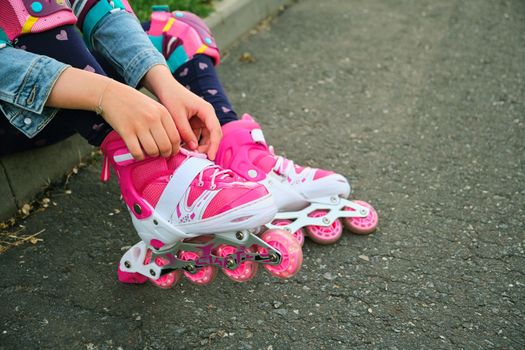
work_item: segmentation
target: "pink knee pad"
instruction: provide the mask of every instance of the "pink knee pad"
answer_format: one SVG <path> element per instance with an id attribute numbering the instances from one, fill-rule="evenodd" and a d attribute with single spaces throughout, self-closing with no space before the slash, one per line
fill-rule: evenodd
<path id="1" fill-rule="evenodd" d="M 2 2 L 0 17 L 0 27 L 5 33 L 7 37 L 11 41 L 22 35 L 30 33 L 37 33 L 49 30 L 64 25 L 76 23 L 76 18 L 65 0 L 50 1 L 44 0 L 8 0 Z"/>
<path id="2" fill-rule="evenodd" d="M 194 56 L 198 54 L 204 54 L 210 57 L 214 60 L 215 65 L 218 65 L 220 61 L 220 54 L 215 40 L 211 34 L 210 30 L 203 20 L 194 14 L 181 11 L 169 12 L 164 7 L 165 11 L 154 11 L 151 16 L 151 26 L 147 33 L 155 47 L 163 54 L 166 59 L 171 71 L 175 73 L 175 70 Z"/>

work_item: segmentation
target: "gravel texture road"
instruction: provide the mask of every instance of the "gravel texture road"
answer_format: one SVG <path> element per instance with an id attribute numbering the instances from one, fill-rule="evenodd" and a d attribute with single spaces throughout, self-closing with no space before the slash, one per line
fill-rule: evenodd
<path id="1" fill-rule="evenodd" d="M 211 286 L 199 287 L 184 281 L 169 291 L 149 286 L 121 285 L 116 278 L 116 267 L 124 248 L 139 241 L 119 196 L 116 180 L 108 184 L 99 183 L 100 158 L 45 195 L 51 200 L 49 208 L 18 222 L 26 234 L 46 230 L 38 236 L 43 241 L 21 245 L 0 255 L 3 276 L 0 282 L 0 349 L 50 348 L 59 349 L 337 349 L 525 349 L 525 1 L 460 1 L 302 0 L 228 52 L 219 72 L 238 112 L 252 113 L 263 126 L 267 141 L 299 164 L 331 169 L 347 176 L 353 186 L 354 198 L 371 202 L 381 215 L 377 233 L 360 237 L 347 232 L 336 245 L 320 246 L 308 241 L 304 247 L 304 266 L 296 278 L 281 281 L 261 271 L 251 283 L 236 284 L 221 274 Z M 238 60 L 246 52 L 251 60 Z"/>

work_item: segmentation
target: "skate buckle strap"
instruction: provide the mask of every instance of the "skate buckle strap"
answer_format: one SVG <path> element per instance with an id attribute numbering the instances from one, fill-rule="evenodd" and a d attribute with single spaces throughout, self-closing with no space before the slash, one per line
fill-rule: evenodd
<path id="1" fill-rule="evenodd" d="M 135 161 L 131 153 L 127 152 L 123 153 L 115 153 L 113 157 L 114 162 L 118 164 L 124 166 L 122 165 L 126 165 L 122 163 L 131 162 Z M 110 159 L 109 157 L 105 155 L 102 170 L 101 177 L 101 181 L 106 182 L 110 179 Z"/>
<path id="2" fill-rule="evenodd" d="M 261 129 L 254 129 L 252 130 L 251 131 L 251 135 L 254 142 L 259 143 L 266 144 L 266 142 L 263 133 Z"/>
<path id="3" fill-rule="evenodd" d="M 207 168 L 214 165 L 214 163 L 204 157 L 190 157 L 185 161 L 176 169 L 164 190 L 156 206 L 155 211 L 163 218 L 170 221 L 172 216 L 176 209 L 177 205 L 183 197 L 188 188 L 194 179 L 203 171 Z"/>
<path id="4" fill-rule="evenodd" d="M 119 164 L 123 165 L 122 163 L 129 161 L 133 161 L 134 159 L 131 153 L 125 153 L 123 154 L 118 154 L 114 155 L 114 161 Z"/>

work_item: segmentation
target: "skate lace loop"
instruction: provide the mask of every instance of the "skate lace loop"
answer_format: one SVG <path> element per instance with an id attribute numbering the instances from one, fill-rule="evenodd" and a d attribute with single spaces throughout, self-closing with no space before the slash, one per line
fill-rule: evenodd
<path id="1" fill-rule="evenodd" d="M 218 165 L 214 165 L 209 167 L 208 167 L 203 170 L 199 173 L 198 180 L 198 186 L 200 187 L 204 186 L 204 179 L 203 181 L 204 173 L 205 171 L 213 169 L 214 170 L 210 177 L 210 183 L 211 181 L 210 189 L 214 189 L 217 187 L 215 182 L 218 177 L 219 180 L 223 180 L 229 177 L 234 177 L 232 171 L 227 169 L 223 169 L 219 166 Z"/>
<path id="2" fill-rule="evenodd" d="M 213 169 L 213 172 L 210 177 L 210 183 L 211 183 L 210 187 L 211 191 L 217 187 L 216 183 L 216 179 L 223 180 L 229 177 L 234 178 L 234 172 L 228 169 L 223 169 L 217 165 L 212 165 L 208 167 L 199 172 L 198 177 L 198 186 L 200 187 L 204 186 L 204 180 L 205 172 L 209 170 Z M 181 148 L 180 152 L 185 155 L 187 159 L 191 157 L 196 156 L 202 158 L 207 156 L 195 152 L 191 152 Z"/>
<path id="3" fill-rule="evenodd" d="M 284 175 L 290 178 L 292 178 L 297 175 L 294 162 L 285 158 L 281 156 L 276 156 L 277 161 L 275 164 L 273 169 L 279 174 Z"/>
<path id="4" fill-rule="evenodd" d="M 302 167 L 297 165 L 292 161 L 281 156 L 275 156 L 276 160 L 273 170 L 280 175 L 287 178 L 288 182 L 293 184 L 297 184 L 306 181 L 307 177 L 312 174 L 312 168 L 306 167 Z"/>

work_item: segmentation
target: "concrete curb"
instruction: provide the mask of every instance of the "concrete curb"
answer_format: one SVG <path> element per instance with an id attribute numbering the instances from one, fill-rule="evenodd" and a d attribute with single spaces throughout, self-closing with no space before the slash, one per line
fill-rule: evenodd
<path id="1" fill-rule="evenodd" d="M 5 220 L 14 215 L 18 209 L 31 200 L 52 182 L 60 178 L 75 166 L 79 164 L 80 160 L 90 154 L 93 148 L 77 135 L 55 145 L 28 152 L 19 153 L 0 158 L 0 221 Z M 204 20 L 210 27 L 220 47 L 226 49 L 236 40 L 263 19 L 276 12 L 283 6 L 292 3 L 294 0 L 224 0 L 217 5 L 215 12 Z"/>
<path id="2" fill-rule="evenodd" d="M 282 7 L 291 3 L 295 0 L 222 0 L 216 7 L 216 11 L 206 18 L 206 22 L 212 30 L 220 48 L 226 49 L 237 39 L 252 28 L 262 20 L 277 11 Z"/>

